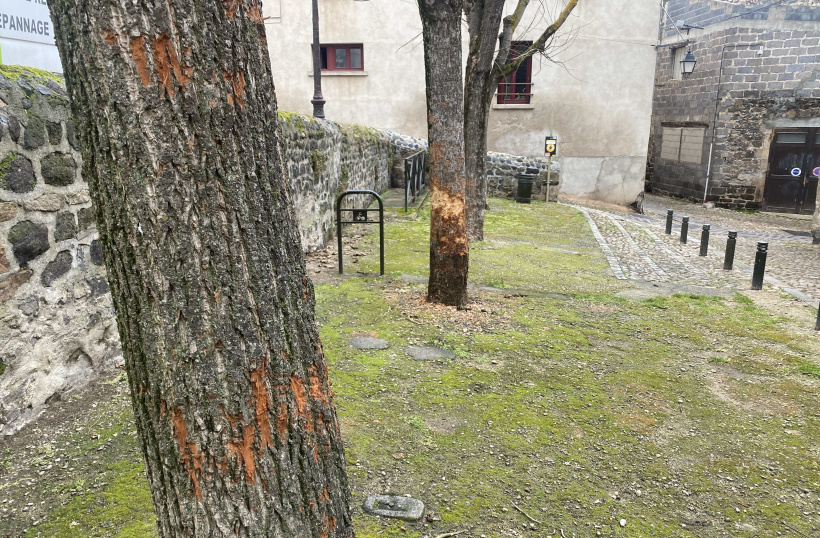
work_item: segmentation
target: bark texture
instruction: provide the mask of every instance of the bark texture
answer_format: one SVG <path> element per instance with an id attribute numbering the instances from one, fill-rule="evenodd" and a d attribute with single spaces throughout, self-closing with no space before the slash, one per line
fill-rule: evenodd
<path id="1" fill-rule="evenodd" d="M 812 224 L 812 229 L 811 229 L 813 240 L 813 244 L 817 245 L 820 244 L 820 189 L 818 189 L 816 198 L 815 211 L 813 215 Z"/>
<path id="2" fill-rule="evenodd" d="M 482 241 L 484 217 L 487 201 L 486 159 L 488 118 L 492 99 L 498 82 L 493 75 L 493 62 L 500 23 L 505 2 L 497 0 L 468 0 L 463 4 L 467 18 L 469 34 L 469 50 L 465 72 L 464 119 L 467 217 L 468 241 Z"/>
<path id="3" fill-rule="evenodd" d="M 418 4 L 422 22 L 424 43 L 430 165 L 431 226 L 430 251 L 430 274 L 428 288 L 428 301 L 461 307 L 467 301 L 467 283 L 469 250 L 466 230 L 463 95 L 461 52 L 461 24 L 462 0 L 419 0 Z"/>
<path id="4" fill-rule="evenodd" d="M 132 393 L 132 400 L 160 533 L 164 537 L 352 537 L 343 448 L 321 345 L 314 323 L 314 294 L 305 270 L 284 176 L 278 139 L 275 100 L 260 3 L 253 0 L 210 2 L 198 0 L 49 0 L 84 157 L 83 173 L 90 185 Z"/>
<path id="5" fill-rule="evenodd" d="M 519 0 L 513 13 L 502 19 L 505 0 L 465 0 L 464 5 L 470 36 L 470 45 L 465 74 L 464 119 L 466 171 L 467 228 L 470 242 L 483 240 L 484 213 L 487 206 L 486 162 L 487 145 L 486 141 L 489 112 L 495 91 L 502 78 L 516 71 L 526 59 L 537 54 L 546 54 L 552 37 L 565 22 L 579 0 L 569 0 L 560 14 L 524 52 L 514 58 L 510 58 L 511 42 L 531 0 Z"/>

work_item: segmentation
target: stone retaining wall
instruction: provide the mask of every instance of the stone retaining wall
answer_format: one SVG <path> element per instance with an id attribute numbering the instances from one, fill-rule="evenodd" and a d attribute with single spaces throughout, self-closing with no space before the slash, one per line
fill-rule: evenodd
<path id="1" fill-rule="evenodd" d="M 302 238 L 302 246 L 305 251 L 312 251 L 323 247 L 329 239 L 335 236 L 335 201 L 344 190 L 372 190 L 380 194 L 389 187 L 392 152 L 389 135 L 381 131 L 358 126 L 339 124 L 291 113 L 280 113 L 283 147 L 290 178 L 292 199 Z M 347 197 L 344 206 L 364 203 L 362 198 Z"/>
<path id="2" fill-rule="evenodd" d="M 82 159 L 75 137 L 63 81 L 46 72 L 2 66 L 0 70 L 0 433 L 11 434 L 35 416 L 48 403 L 81 386 L 106 369 L 122 364 L 120 345 L 88 188 L 80 173 Z M 320 249 L 334 233 L 334 201 L 344 189 L 386 190 L 392 151 L 388 135 L 376 130 L 336 124 L 284 113 L 280 117 L 283 153 L 290 179 L 294 213 L 299 222 L 304 250 Z"/>
<path id="3" fill-rule="evenodd" d="M 68 101 L 62 82 L 46 73 L 26 74 L 4 67 L 0 73 L 0 243 L 0 431 L 8 433 L 34 416 L 44 403 L 60 398 L 66 391 L 82 385 L 100 370 L 114 365 L 120 356 L 119 342 L 88 189 L 80 174 L 82 159 L 75 139 Z"/>
<path id="4" fill-rule="evenodd" d="M 516 197 L 517 183 L 516 175 L 525 172 L 527 168 L 535 168 L 539 170 L 538 178 L 533 186 L 533 195 L 544 195 L 547 177 L 548 160 L 544 158 L 534 158 L 494 152 L 488 152 L 486 159 L 486 169 L 489 195 L 512 199 Z M 421 150 L 427 150 L 428 140 L 390 132 L 386 132 L 394 151 L 394 162 L 391 174 L 391 187 L 404 187 L 403 159 Z M 555 201 L 560 185 L 560 165 L 557 160 L 553 160 L 551 166 L 552 170 L 550 176 L 552 187 L 550 193 L 550 198 Z"/>

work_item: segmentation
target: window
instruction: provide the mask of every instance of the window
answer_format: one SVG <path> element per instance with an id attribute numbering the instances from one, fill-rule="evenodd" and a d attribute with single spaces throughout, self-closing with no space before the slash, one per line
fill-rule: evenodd
<path id="1" fill-rule="evenodd" d="M 519 67 L 516 71 L 503 79 L 499 84 L 497 92 L 497 104 L 529 104 L 532 91 L 531 75 L 532 69 L 532 58 L 528 57 Z M 511 48 L 510 55 L 511 59 L 515 59 L 533 43 L 528 41 L 516 41 L 511 43 Z"/>
<path id="2" fill-rule="evenodd" d="M 685 55 L 687 50 L 685 46 L 681 46 L 672 50 L 671 59 L 672 57 L 672 80 L 683 80 L 682 71 L 682 67 L 681 62 Z"/>
<path id="3" fill-rule="evenodd" d="M 663 126 L 660 158 L 680 162 L 687 162 L 697 164 L 702 164 L 703 144 L 705 132 L 705 127 L 669 127 Z"/>
<path id="4" fill-rule="evenodd" d="M 320 45 L 321 57 L 321 69 L 327 71 L 363 71 L 363 44 L 337 44 L 329 45 Z"/>

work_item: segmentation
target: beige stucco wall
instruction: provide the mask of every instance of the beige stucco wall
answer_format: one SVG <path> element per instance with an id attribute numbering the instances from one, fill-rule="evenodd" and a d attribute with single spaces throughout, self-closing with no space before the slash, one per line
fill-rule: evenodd
<path id="1" fill-rule="evenodd" d="M 552 50 L 556 63 L 538 57 L 533 64 L 533 95 L 530 108 L 494 106 L 491 111 L 488 138 L 488 150 L 527 156 L 542 155 L 544 135 L 557 134 L 564 193 L 619 203 L 631 203 L 642 189 L 649 133 L 659 6 L 655 0 L 581 0 Z M 421 137 L 426 137 L 424 69 L 420 22 L 415 0 L 319 0 L 321 43 L 363 43 L 365 76 L 322 76 L 327 118 L 337 122 L 359 123 Z M 266 0 L 269 46 L 280 109 L 310 114 L 312 110 L 313 79 L 311 73 L 311 3 L 305 0 Z M 516 40 L 534 39 L 550 21 L 542 18 L 520 24 L 530 30 L 515 36 Z M 545 0 L 548 12 L 557 13 L 564 2 Z M 510 13 L 516 4 L 511 0 L 506 7 Z"/>

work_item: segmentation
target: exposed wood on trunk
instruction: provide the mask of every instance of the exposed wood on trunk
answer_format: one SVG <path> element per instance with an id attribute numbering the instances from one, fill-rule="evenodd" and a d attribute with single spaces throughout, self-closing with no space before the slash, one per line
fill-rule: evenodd
<path id="1" fill-rule="evenodd" d="M 205 2 L 198 0 L 50 0 L 50 7 L 84 155 L 83 172 L 92 193 L 132 394 L 132 400 L 161 537 L 353 536 L 343 449 L 325 362 L 314 320 L 314 294 L 305 270 L 282 165 L 276 120 L 276 103 L 258 1 Z"/>
<path id="2" fill-rule="evenodd" d="M 430 271 L 427 300 L 460 307 L 467 301 L 468 248 L 465 208 L 465 182 L 462 66 L 461 61 L 461 0 L 419 0 L 419 10 L 422 21 L 425 56 L 425 69 L 427 93 L 428 133 L 430 148 L 430 184 L 431 206 Z"/>

